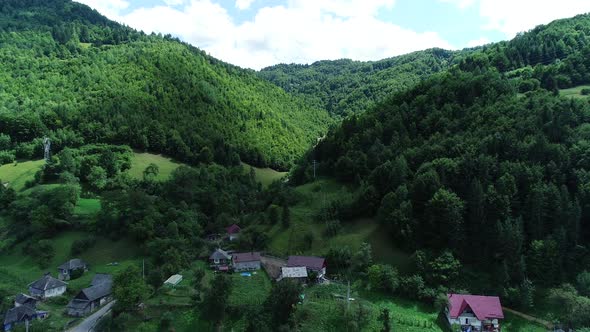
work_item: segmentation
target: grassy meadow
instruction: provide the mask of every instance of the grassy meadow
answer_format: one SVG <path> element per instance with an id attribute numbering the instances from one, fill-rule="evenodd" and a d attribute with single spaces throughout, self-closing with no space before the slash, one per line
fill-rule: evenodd
<path id="1" fill-rule="evenodd" d="M 25 183 L 30 180 L 33 180 L 36 172 L 41 169 L 42 165 L 44 164 L 44 160 L 42 158 L 41 160 L 29 161 L 24 161 L 7 164 L 0 166 L 0 180 L 4 183 L 8 183 L 8 185 L 18 191 L 22 190 L 25 186 Z"/>
<path id="2" fill-rule="evenodd" d="M 135 152 L 132 160 L 131 167 L 128 171 L 128 174 L 133 178 L 138 179 L 142 179 L 144 170 L 152 163 L 159 167 L 159 173 L 157 177 L 158 180 L 163 181 L 167 180 L 175 169 L 182 165 L 182 164 L 162 155 L 153 154 L 147 153 L 143 153 Z"/>
<path id="3" fill-rule="evenodd" d="M 584 89 L 590 89 L 590 85 L 583 85 L 575 87 L 566 89 L 561 89 L 560 91 L 560 95 L 566 97 L 580 98 L 584 98 L 585 99 L 589 97 L 588 95 L 582 95 L 581 90 Z"/>

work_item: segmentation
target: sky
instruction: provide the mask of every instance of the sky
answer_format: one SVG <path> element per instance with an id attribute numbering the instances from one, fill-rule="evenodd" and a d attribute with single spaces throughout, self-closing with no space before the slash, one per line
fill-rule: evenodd
<path id="1" fill-rule="evenodd" d="M 590 12 L 590 0 L 342 0 L 74 0 L 90 6 L 111 19 L 147 33 L 153 32 L 172 35 L 204 50 L 215 57 L 242 67 L 258 69 L 280 63 L 310 63 L 320 60 L 331 60 L 345 58 L 364 61 L 381 59 L 434 47 L 449 49 L 460 49 L 513 38 L 517 33 L 529 30 L 540 24 L 546 24 L 553 20 Z"/>

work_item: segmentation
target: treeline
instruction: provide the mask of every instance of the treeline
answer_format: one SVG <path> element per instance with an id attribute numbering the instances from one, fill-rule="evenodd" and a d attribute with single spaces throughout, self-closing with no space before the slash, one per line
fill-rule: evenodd
<path id="1" fill-rule="evenodd" d="M 465 270 L 480 276 L 485 282 L 468 281 L 465 288 L 501 294 L 513 305 L 527 307 L 533 305 L 531 293 L 534 287 L 551 287 L 574 280 L 589 264 L 590 216 L 588 186 L 590 166 L 585 157 L 589 139 L 587 122 L 590 118 L 590 108 L 586 102 L 562 99 L 545 90 L 537 90 L 522 97 L 517 97 L 515 85 L 491 67 L 468 72 L 457 67 L 446 73 L 438 75 L 408 91 L 394 96 L 375 109 L 360 116 L 352 116 L 328 134 L 293 172 L 292 177 L 297 183 L 311 179 L 313 159 L 317 160 L 320 174 L 332 175 L 345 182 L 356 183 L 359 188 L 353 200 L 336 206 L 336 214 L 343 220 L 363 216 L 375 216 L 390 232 L 392 241 L 409 250 L 424 249 L 436 253 L 448 249 L 470 268 Z"/>
<path id="2" fill-rule="evenodd" d="M 191 163 L 215 161 L 225 165 L 237 165 L 241 159 L 256 165 L 287 169 L 297 155 L 301 155 L 331 123 L 326 112 L 306 106 L 303 101 L 256 77 L 254 73 L 219 61 L 197 49 L 167 36 L 146 35 L 111 22 L 85 6 L 69 1 L 55 0 L 49 1 L 27 1 L 28 6 L 18 1 L 3 2 L 0 13 L 0 37 L 3 42 L 0 52 L 0 83 L 2 87 L 0 107 L 0 132 L 9 136 L 13 146 L 2 151 L 14 158 L 38 153 L 17 153 L 17 148 L 45 135 L 62 142 L 56 148 L 64 146 L 76 147 L 91 143 L 127 144 L 134 148 L 168 154 L 180 160 Z M 33 17 L 21 24 L 25 15 Z"/>
<path id="3" fill-rule="evenodd" d="M 407 89 L 433 74 L 447 69 L 471 51 L 453 52 L 440 49 L 430 49 L 377 61 L 364 62 L 345 59 L 333 61 L 319 61 L 310 65 L 288 64 L 281 64 L 262 69 L 258 75 L 281 87 L 287 91 L 304 97 L 310 104 L 327 110 L 330 114 L 338 116 L 345 116 L 361 112 L 372 107 L 376 103 L 393 93 Z"/>

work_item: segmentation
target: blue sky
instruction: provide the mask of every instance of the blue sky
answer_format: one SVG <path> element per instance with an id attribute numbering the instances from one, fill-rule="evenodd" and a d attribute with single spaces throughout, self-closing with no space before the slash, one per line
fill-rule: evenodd
<path id="1" fill-rule="evenodd" d="M 234 64 L 255 69 L 279 63 L 308 63 L 325 59 L 351 58 L 355 60 L 375 60 L 433 47 L 459 49 L 512 38 L 516 33 L 534 28 L 536 25 L 590 11 L 590 0 L 339 0 L 76 0 L 92 7 L 112 19 L 148 33 L 152 32 L 169 33 L 202 49 L 216 57 Z"/>

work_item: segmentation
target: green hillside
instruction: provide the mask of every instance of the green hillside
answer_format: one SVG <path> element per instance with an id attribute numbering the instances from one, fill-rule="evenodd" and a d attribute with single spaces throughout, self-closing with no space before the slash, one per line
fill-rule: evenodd
<path id="1" fill-rule="evenodd" d="M 56 150 L 69 146 L 78 146 L 82 143 L 125 143 L 133 147 L 163 153 L 188 162 L 207 162 L 214 160 L 222 164 L 237 164 L 240 158 L 256 166 L 286 168 L 324 132 L 330 122 L 327 112 L 305 105 L 302 100 L 289 95 L 276 86 L 256 77 L 255 73 L 222 62 L 193 47 L 167 36 L 147 35 L 113 23 L 83 5 L 66 0 L 36 1 L 9 0 L 0 4 L 0 38 L 3 42 L 0 52 L 0 101 L 0 132 L 9 135 L 13 146 L 6 149 L 19 159 L 39 155 L 38 143 L 32 146 L 26 144 L 45 135 L 52 138 Z M 11 159 L 0 154 L 0 159 Z"/>
<path id="2" fill-rule="evenodd" d="M 24 188 L 27 181 L 33 180 L 35 173 L 40 170 L 44 162 L 43 158 L 42 160 L 30 161 L 22 161 L 14 163 L 7 164 L 0 166 L 0 180 L 4 183 L 18 191 Z"/>
<path id="3" fill-rule="evenodd" d="M 447 69 L 471 51 L 454 52 L 438 49 L 432 49 L 377 61 L 362 62 L 345 59 L 332 61 L 319 61 L 310 65 L 288 64 L 281 64 L 262 69 L 258 75 L 281 87 L 287 91 L 304 97 L 308 103 L 327 110 L 331 115 L 344 116 L 367 110 L 392 93 L 404 90 L 415 85 L 422 80 L 433 74 Z"/>

